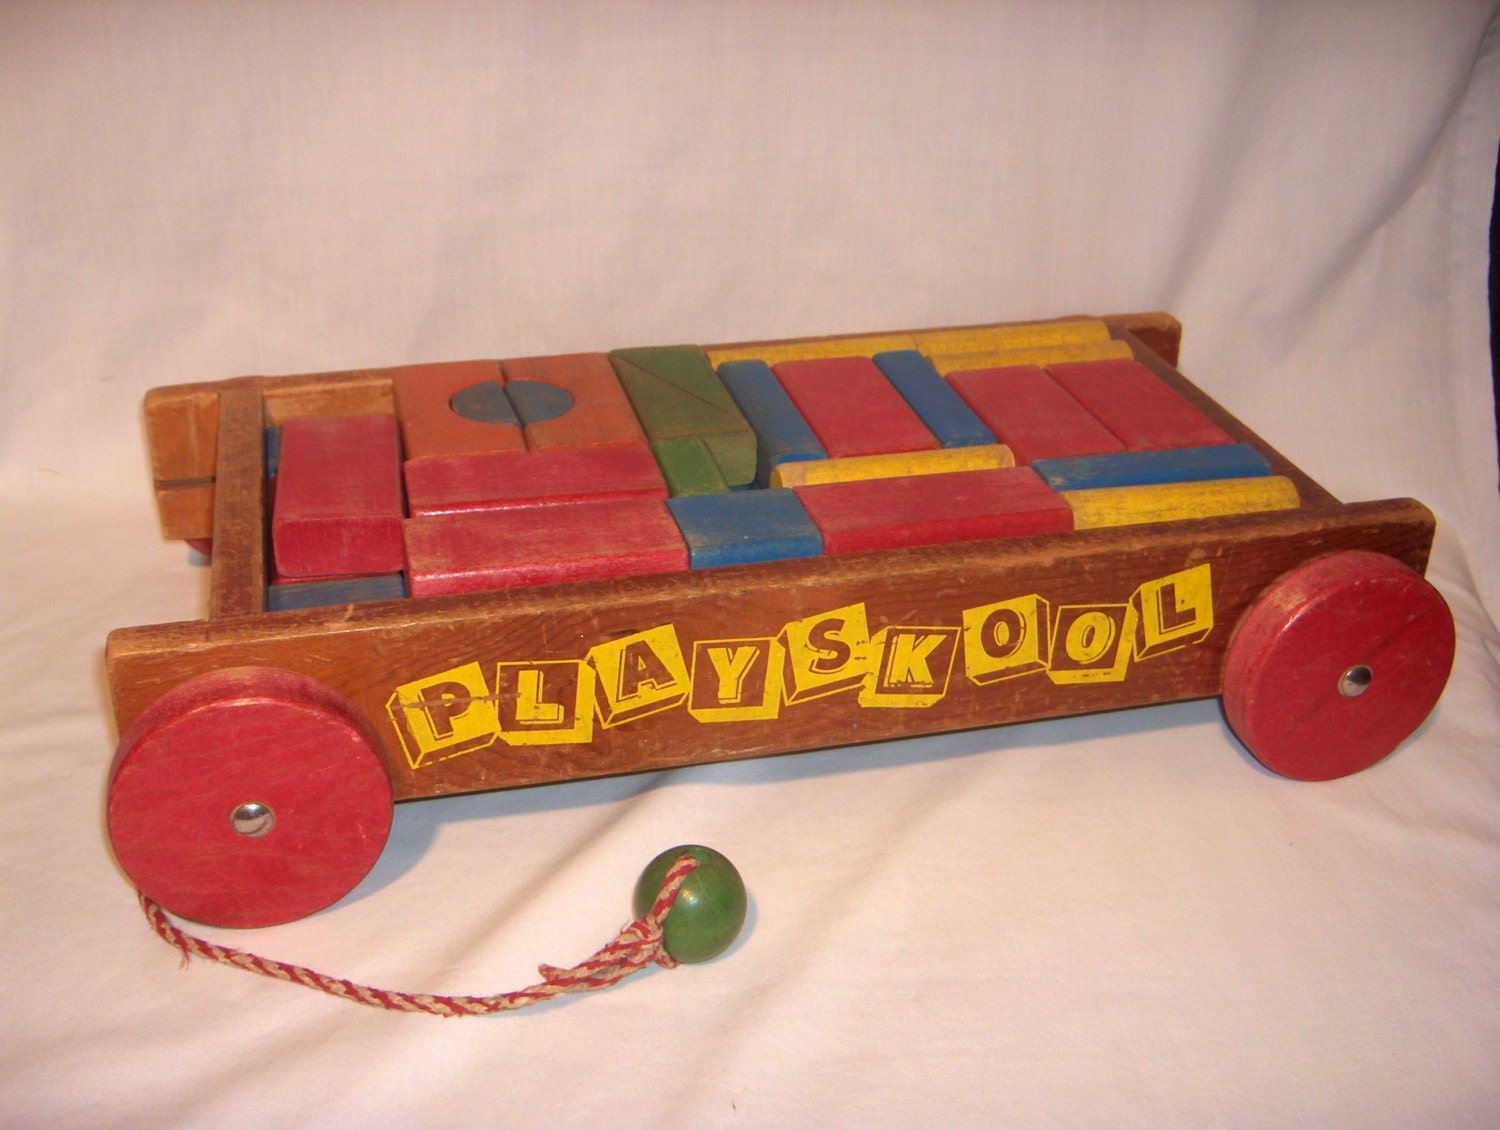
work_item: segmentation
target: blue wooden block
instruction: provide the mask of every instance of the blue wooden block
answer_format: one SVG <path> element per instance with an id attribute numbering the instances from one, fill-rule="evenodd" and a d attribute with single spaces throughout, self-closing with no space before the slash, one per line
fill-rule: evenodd
<path id="1" fill-rule="evenodd" d="M 999 441 L 923 354 L 914 349 L 876 354 L 872 360 L 945 448 L 990 445 Z"/>
<path id="2" fill-rule="evenodd" d="M 267 610 L 273 612 L 406 598 L 407 594 L 404 578 L 400 573 L 377 576 L 334 579 L 269 585 L 267 591 Z"/>
<path id="3" fill-rule="evenodd" d="M 719 377 L 757 437 L 757 458 L 756 481 L 760 487 L 767 487 L 773 467 L 784 462 L 827 458 L 826 453 L 808 424 L 789 397 L 767 363 L 759 360 L 741 360 L 722 363 L 717 370 Z"/>
<path id="4" fill-rule="evenodd" d="M 275 426 L 264 429 L 264 450 L 265 468 L 264 477 L 269 479 L 276 477 L 278 471 L 281 431 L 280 426 Z"/>
<path id="5" fill-rule="evenodd" d="M 1257 451 L 1244 443 L 1182 448 L 1123 452 L 1096 455 L 1034 460 L 1030 465 L 1056 491 L 1256 477 L 1271 475 L 1270 463 Z"/>
<path id="6" fill-rule="evenodd" d="M 791 490 L 767 489 L 671 498 L 666 502 L 688 546 L 691 568 L 773 561 L 822 555 L 822 537 L 800 502 Z"/>

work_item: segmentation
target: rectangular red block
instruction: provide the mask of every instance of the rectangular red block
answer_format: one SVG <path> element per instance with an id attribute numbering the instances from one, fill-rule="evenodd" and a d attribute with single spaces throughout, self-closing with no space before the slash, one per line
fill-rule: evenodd
<path id="1" fill-rule="evenodd" d="M 396 421 L 390 414 L 298 417 L 283 423 L 271 531 L 275 574 L 289 578 L 352 576 L 395 572 L 401 568 L 403 557 L 401 529 L 403 514 L 400 447 Z"/>
<path id="2" fill-rule="evenodd" d="M 896 453 L 941 448 L 941 444 L 870 357 L 849 357 L 783 362 L 772 366 L 773 372 L 830 458 Z"/>
<path id="3" fill-rule="evenodd" d="M 624 497 L 667 498 L 669 490 L 651 450 L 643 445 L 546 449 L 522 452 L 502 452 L 465 456 L 427 458 L 406 463 L 405 471 L 408 506 L 413 515 L 518 507 Z"/>
<path id="4" fill-rule="evenodd" d="M 412 517 L 404 525 L 409 590 L 414 597 L 613 577 L 687 570 L 689 563 L 687 547 L 663 499 L 614 499 L 496 511 L 476 511 Z"/>
<path id="5" fill-rule="evenodd" d="M 1000 440 L 1011 448 L 1018 465 L 1038 459 L 1105 454 L 1125 450 L 1123 443 L 1064 388 L 1037 366 L 1019 366 L 965 371 L 948 374 L 948 382 Z"/>
<path id="6" fill-rule="evenodd" d="M 1046 372 L 1096 417 L 1132 451 L 1233 444 L 1233 439 L 1145 366 L 1134 360 L 1106 360 L 1050 365 Z"/>
<path id="7" fill-rule="evenodd" d="M 1059 531 L 1072 529 L 1072 515 L 1067 503 L 1027 466 L 890 479 L 818 484 L 793 489 L 823 536 L 825 554 L 830 554 Z"/>
<path id="8" fill-rule="evenodd" d="M 525 439 L 503 393 L 503 378 L 499 361 L 479 360 L 402 366 L 391 371 L 393 393 L 407 458 L 524 449 Z M 453 397 L 480 385 L 501 408 L 498 418 L 474 419 L 460 414 L 452 406 Z"/>
<path id="9" fill-rule="evenodd" d="M 606 353 L 589 353 L 506 359 L 501 365 L 508 390 L 518 382 L 544 386 L 543 393 L 554 390 L 543 402 L 550 401 L 560 393 L 573 403 L 566 410 L 555 416 L 549 414 L 556 409 L 548 407 L 545 419 L 530 419 L 524 410 L 529 397 L 520 395 L 526 447 L 537 451 L 546 448 L 630 444 L 646 447 L 646 438 Z"/>

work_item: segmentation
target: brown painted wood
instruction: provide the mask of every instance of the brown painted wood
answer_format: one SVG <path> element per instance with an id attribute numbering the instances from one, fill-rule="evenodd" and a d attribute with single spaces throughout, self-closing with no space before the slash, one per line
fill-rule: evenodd
<path id="1" fill-rule="evenodd" d="M 1117 315 L 1106 315 L 1103 319 L 1120 338 L 1127 333 L 1175 368 L 1179 362 L 1182 328 L 1181 323 L 1171 314 L 1159 311 Z"/>
<path id="2" fill-rule="evenodd" d="M 253 386 L 241 385 L 224 390 L 219 397 L 214 523 L 209 615 L 213 619 L 262 613 L 266 603 L 263 405 L 260 391 Z"/>
<path id="3" fill-rule="evenodd" d="M 221 666 L 266 666 L 308 674 L 350 700 L 380 735 L 397 799 L 475 791 L 793 751 L 1217 695 L 1226 645 L 1238 616 L 1276 579 L 1307 560 L 1344 548 L 1391 554 L 1419 571 L 1424 569 L 1435 522 L 1417 501 L 1395 500 L 1129 528 L 1065 533 L 526 589 L 253 617 L 123 629 L 110 634 L 106 657 L 117 722 L 122 731 L 156 698 L 193 675 Z M 1025 611 L 1044 600 L 1059 624 L 1078 624 L 1093 605 L 1118 626 L 1143 586 L 1206 565 L 1212 578 L 1213 627 L 1201 640 L 1160 648 L 1130 661 L 1118 677 L 1090 681 L 1090 664 L 1070 662 L 1057 682 L 1044 670 L 997 669 L 981 654 L 972 674 L 962 637 L 1001 604 Z M 801 629 L 837 660 L 839 633 L 825 615 L 859 606 L 869 638 L 883 631 L 887 655 L 901 653 L 900 628 L 931 633 L 904 651 L 932 669 L 950 664 L 943 692 L 928 706 L 918 693 L 865 696 L 851 684 L 820 697 L 811 683 L 793 689 L 807 699 L 781 704 L 778 717 L 756 717 L 752 708 L 728 722 L 712 693 L 710 646 L 719 640 L 721 665 L 761 669 L 741 647 L 770 653 Z M 517 722 L 525 704 L 532 719 L 567 724 L 582 671 L 620 674 L 609 655 L 633 647 L 640 661 L 664 633 L 677 643 L 690 684 L 683 698 L 670 664 L 639 667 L 640 685 L 653 680 L 659 701 L 583 703 L 585 714 L 614 717 L 615 725 L 595 721 L 587 741 L 509 745 L 480 730 L 463 749 L 428 756 L 393 720 L 413 717 L 399 708 L 398 687 L 425 686 L 456 739 L 488 709 Z"/>

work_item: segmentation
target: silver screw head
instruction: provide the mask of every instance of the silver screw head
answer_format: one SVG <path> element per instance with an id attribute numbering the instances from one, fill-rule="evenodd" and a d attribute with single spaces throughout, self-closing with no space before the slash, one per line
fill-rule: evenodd
<path id="1" fill-rule="evenodd" d="M 260 802 L 250 801 L 238 805 L 230 814 L 230 824 L 238 834 L 247 838 L 258 838 L 270 832 L 275 824 L 275 813 L 266 805 Z"/>
<path id="2" fill-rule="evenodd" d="M 1353 698 L 1362 695 L 1369 687 L 1372 681 L 1373 674 L 1370 668 L 1362 663 L 1351 667 L 1342 674 L 1339 680 L 1339 691 L 1344 697 Z"/>

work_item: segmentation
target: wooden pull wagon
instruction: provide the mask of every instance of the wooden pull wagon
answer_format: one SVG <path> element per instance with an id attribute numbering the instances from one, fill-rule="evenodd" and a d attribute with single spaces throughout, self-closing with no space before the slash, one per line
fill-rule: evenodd
<path id="1" fill-rule="evenodd" d="M 1359 771 L 1390 753 L 1433 709 L 1452 665 L 1453 619 L 1424 577 L 1435 519 L 1412 499 L 1342 504 L 1176 371 L 1180 326 L 1170 315 L 1144 314 L 840 338 L 624 351 L 592 355 L 224 381 L 152 390 L 145 405 L 159 508 L 167 537 L 213 540 L 209 618 L 114 631 L 106 666 L 121 740 L 111 770 L 107 825 L 118 863 L 143 892 L 180 916 L 222 926 L 271 925 L 315 912 L 352 890 L 382 852 L 394 801 L 656 769 L 1219 695 L 1232 730 L 1267 767 L 1292 778 L 1325 779 Z M 267 437 L 291 421 L 367 419 L 397 417 L 404 435 L 405 489 L 369 481 L 404 453 L 358 440 L 330 488 L 294 484 L 289 430 L 277 479 L 267 479 Z M 300 582 L 296 554 L 380 543 L 383 575 Z M 298 425 L 297 475 L 328 459 L 353 431 Z M 612 366 L 636 419 L 593 412 Z M 597 496 L 577 493 L 575 466 L 601 470 Z M 917 434 L 923 437 L 861 455 L 876 433 Z M 1038 416 L 1060 394 L 1068 426 Z M 343 499 L 345 526 L 324 523 Z"/>

